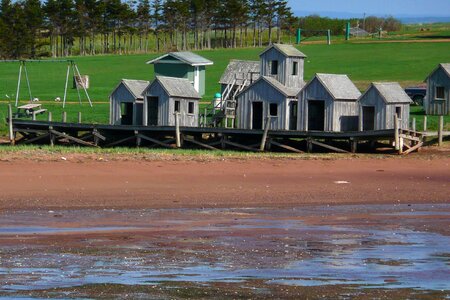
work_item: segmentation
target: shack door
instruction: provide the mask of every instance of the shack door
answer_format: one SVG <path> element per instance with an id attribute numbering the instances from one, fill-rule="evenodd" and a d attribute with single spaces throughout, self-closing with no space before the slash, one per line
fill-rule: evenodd
<path id="1" fill-rule="evenodd" d="M 375 120 L 375 107 L 373 106 L 363 106 L 363 131 L 370 130 L 374 130 Z"/>
<path id="2" fill-rule="evenodd" d="M 297 130 L 297 124 L 298 106 L 298 102 L 295 101 L 291 101 L 289 104 L 289 130 Z"/>
<path id="3" fill-rule="evenodd" d="M 263 123 L 263 103 L 261 102 L 252 102 L 252 129 L 262 129 Z"/>
<path id="4" fill-rule="evenodd" d="M 154 126 L 158 125 L 158 97 L 147 97 L 147 106 L 148 112 L 147 117 L 148 115 L 148 120 L 147 124 L 150 126 Z"/>
<path id="5" fill-rule="evenodd" d="M 133 121 L 133 103 L 123 102 L 121 104 L 121 125 L 132 125 Z"/>
<path id="6" fill-rule="evenodd" d="M 308 130 L 322 131 L 324 130 L 325 118 L 325 101 L 320 101 L 315 100 L 311 101 L 308 101 Z"/>

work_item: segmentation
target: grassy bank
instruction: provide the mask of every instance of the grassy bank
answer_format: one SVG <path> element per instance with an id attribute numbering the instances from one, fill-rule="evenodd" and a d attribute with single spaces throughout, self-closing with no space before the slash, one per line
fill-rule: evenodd
<path id="1" fill-rule="evenodd" d="M 361 90 L 365 90 L 371 81 L 398 81 L 404 86 L 414 85 L 422 82 L 439 62 L 449 62 L 450 43 L 412 43 L 340 43 L 329 46 L 321 44 L 302 45 L 298 48 L 308 56 L 305 62 L 305 80 L 311 79 L 316 72 L 348 74 Z M 78 64 L 81 72 L 90 76 L 91 86 L 89 93 L 94 102 L 94 108 L 89 107 L 84 96 L 82 107 L 78 103 L 78 97 L 75 89 L 69 89 L 67 111 L 69 121 L 76 120 L 78 111 L 82 111 L 84 122 L 108 123 L 109 113 L 108 96 L 121 78 L 151 80 L 154 76 L 153 67 L 144 63 L 158 55 L 146 55 L 78 57 L 74 58 Z M 64 90 L 65 74 L 67 66 L 65 63 L 28 63 L 28 71 L 33 97 L 38 97 L 43 102 L 43 107 L 53 112 L 54 120 L 60 117 L 62 110 L 62 104 L 52 102 L 57 96 L 62 98 Z M 203 101 L 209 101 L 220 88 L 217 83 L 230 59 L 258 60 L 262 48 L 246 48 L 244 49 L 227 49 L 204 51 L 198 51 L 199 54 L 213 61 L 214 65 L 207 68 L 207 81 L 206 94 Z M 17 63 L 2 63 L 0 67 L 0 119 L 4 120 L 6 113 L 6 102 L 15 99 L 19 67 Z M 24 105 L 29 99 L 27 87 L 23 80 L 20 92 L 20 103 Z M 0 127 L 0 134 L 3 135 L 7 129 L 2 121 Z M 431 119 L 429 128 L 434 127 Z M 416 112 L 419 117 L 421 112 Z M 44 114 L 41 118 L 47 118 Z"/>

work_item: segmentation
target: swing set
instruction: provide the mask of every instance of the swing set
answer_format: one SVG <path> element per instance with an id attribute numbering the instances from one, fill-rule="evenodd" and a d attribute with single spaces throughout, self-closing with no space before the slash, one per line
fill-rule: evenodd
<path id="1" fill-rule="evenodd" d="M 80 72 L 76 63 L 74 60 L 1 60 L 0 62 L 7 63 L 19 63 L 19 72 L 17 86 L 15 101 L 15 107 L 18 106 L 20 90 L 22 79 L 24 73 L 27 86 L 30 99 L 30 103 L 32 103 L 34 98 L 33 98 L 31 90 L 30 82 L 28 74 L 27 65 L 29 63 L 67 63 L 67 70 L 65 80 L 65 84 L 63 100 L 63 108 L 65 108 L 66 101 L 67 97 L 68 84 L 71 71 L 72 71 L 72 76 L 77 79 L 75 81 L 75 86 L 77 90 L 78 98 L 80 105 L 82 104 L 81 95 L 79 86 L 81 85 L 83 89 L 90 106 L 91 108 L 93 105 L 86 88 L 86 85 L 83 81 Z M 80 84 L 78 82 L 77 77 L 80 81 Z"/>

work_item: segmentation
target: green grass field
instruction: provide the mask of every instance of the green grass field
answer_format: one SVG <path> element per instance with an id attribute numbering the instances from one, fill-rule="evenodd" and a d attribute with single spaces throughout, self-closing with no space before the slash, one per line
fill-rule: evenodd
<path id="1" fill-rule="evenodd" d="M 328 46 L 323 44 L 302 45 L 298 48 L 308 56 L 305 62 L 305 80 L 311 79 L 316 72 L 348 74 L 360 90 L 365 90 L 371 81 L 399 81 L 404 87 L 421 83 L 432 70 L 441 62 L 450 62 L 450 43 L 406 43 L 339 43 Z M 94 102 L 94 108 L 89 107 L 84 96 L 82 107 L 78 103 L 78 97 L 70 82 L 67 107 L 68 120 L 76 121 L 78 111 L 82 112 L 84 122 L 108 123 L 109 114 L 108 98 L 110 93 L 122 78 L 151 80 L 153 76 L 153 66 L 144 63 L 157 55 L 145 55 L 78 57 L 73 58 L 77 63 L 82 74 L 89 74 L 91 85 L 89 93 Z M 62 113 L 62 104 L 52 102 L 55 97 L 63 97 L 65 76 L 67 65 L 63 63 L 39 63 L 27 64 L 33 97 L 37 97 L 42 101 L 51 101 L 43 103 L 43 107 L 53 112 L 54 120 Z M 213 61 L 214 65 L 207 68 L 207 84 L 206 94 L 203 101 L 209 101 L 220 88 L 217 82 L 230 59 L 258 60 L 258 56 L 262 48 L 247 48 L 243 49 L 227 49 L 204 51 L 198 51 L 199 54 Z M 8 97 L 12 103 L 15 98 L 19 67 L 18 63 L 1 63 L 0 68 L 0 119 L 5 120 Z M 20 103 L 25 104 L 29 99 L 27 87 L 23 79 L 20 92 Z M 0 134 L 4 134 L 6 130 L 5 124 L 1 121 Z"/>

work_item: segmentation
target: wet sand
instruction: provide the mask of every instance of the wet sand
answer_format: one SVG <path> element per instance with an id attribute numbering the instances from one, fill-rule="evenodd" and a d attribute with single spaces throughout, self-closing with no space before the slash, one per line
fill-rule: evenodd
<path id="1" fill-rule="evenodd" d="M 79 298 L 158 298 L 162 299 L 185 298 L 217 298 L 221 299 L 252 298 L 343 298 L 347 299 L 394 298 L 436 299 L 450 296 L 448 278 L 450 274 L 448 245 L 450 241 L 450 206 L 446 204 L 383 205 L 306 206 L 274 209 L 247 208 L 235 209 L 143 209 L 102 210 L 96 209 L 46 211 L 42 210 L 2 212 L 0 222 L 0 296 L 17 296 Z"/>
<path id="2" fill-rule="evenodd" d="M 43 161 L 25 160 L 0 162 L 0 209 L 105 208 L 172 208 L 189 207 L 193 208 L 210 207 L 281 207 L 310 204 L 439 203 L 450 201 L 450 156 L 442 155 L 434 158 L 419 156 L 414 157 L 364 158 L 333 160 L 322 160 L 256 159 L 213 161 L 99 161 L 71 159 L 56 161 Z"/>
<path id="3" fill-rule="evenodd" d="M 116 159 L 75 155 L 19 158 L 1 157 L 0 164 L 0 299 L 11 296 L 81 298 L 158 298 L 162 299 L 185 298 L 207 299 L 268 298 L 355 298 L 401 298 L 432 299 L 450 297 L 447 279 L 450 275 L 448 246 L 450 233 L 450 157 L 447 151 L 421 153 L 407 157 L 349 156 L 344 159 L 252 159 L 176 160 Z"/>

